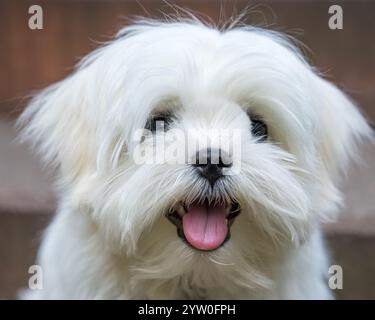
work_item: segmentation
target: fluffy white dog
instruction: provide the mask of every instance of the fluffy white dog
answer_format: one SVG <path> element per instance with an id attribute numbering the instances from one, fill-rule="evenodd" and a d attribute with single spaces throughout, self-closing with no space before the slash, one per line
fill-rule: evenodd
<path id="1" fill-rule="evenodd" d="M 351 157 L 356 154 L 357 143 L 372 135 L 371 130 L 352 102 L 336 87 L 320 77 L 303 59 L 297 50 L 285 36 L 254 27 L 235 27 L 221 31 L 196 21 L 157 22 L 145 21 L 123 29 L 114 41 L 87 56 L 71 76 L 45 90 L 33 99 L 21 118 L 24 138 L 33 142 L 45 161 L 58 169 L 59 206 L 57 214 L 46 232 L 38 257 L 43 273 L 43 290 L 26 291 L 26 298 L 113 299 L 147 298 L 151 299 L 198 298 L 207 299 L 332 298 L 327 281 L 329 265 L 320 230 L 320 220 L 333 217 L 342 201 L 337 184 Z M 171 160 L 183 144 L 182 135 L 190 147 L 183 148 L 185 162 Z M 165 156 L 161 162 L 154 155 L 161 152 Z"/>

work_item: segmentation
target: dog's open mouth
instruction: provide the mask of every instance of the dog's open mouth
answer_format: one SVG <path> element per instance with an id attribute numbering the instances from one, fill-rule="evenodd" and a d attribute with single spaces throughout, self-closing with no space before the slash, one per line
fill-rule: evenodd
<path id="1" fill-rule="evenodd" d="M 240 212 L 240 205 L 236 202 L 232 202 L 226 205 L 211 205 L 207 201 L 202 204 L 195 204 L 187 207 L 181 203 L 177 204 L 173 211 L 167 214 L 167 218 L 177 227 L 177 233 L 179 237 L 186 241 L 189 245 L 195 249 L 205 251 L 215 250 L 224 244 L 230 237 L 230 228 L 234 220 Z"/>

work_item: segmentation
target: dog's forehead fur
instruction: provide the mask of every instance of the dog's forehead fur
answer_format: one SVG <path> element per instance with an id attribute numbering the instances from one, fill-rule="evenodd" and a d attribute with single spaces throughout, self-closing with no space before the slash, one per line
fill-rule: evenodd
<path id="1" fill-rule="evenodd" d="M 124 29 L 122 37 L 90 56 L 87 61 L 97 60 L 98 69 L 111 60 L 111 65 L 104 75 L 109 75 L 101 85 L 108 85 L 111 89 L 128 90 L 133 95 L 140 91 L 144 95 L 146 91 L 152 106 L 161 99 L 166 97 L 175 96 L 184 101 L 190 101 L 203 95 L 210 95 L 216 98 L 221 97 L 236 101 L 249 98 L 260 90 L 259 95 L 271 92 L 276 95 L 280 91 L 285 94 L 285 87 L 294 94 L 302 94 L 300 82 L 305 83 L 309 81 L 309 67 L 301 57 L 298 51 L 286 39 L 276 33 L 254 28 L 235 29 L 221 32 L 203 25 L 181 24 L 162 24 L 158 27 L 152 26 L 134 26 Z M 113 86 L 114 81 L 118 82 L 117 86 Z"/>

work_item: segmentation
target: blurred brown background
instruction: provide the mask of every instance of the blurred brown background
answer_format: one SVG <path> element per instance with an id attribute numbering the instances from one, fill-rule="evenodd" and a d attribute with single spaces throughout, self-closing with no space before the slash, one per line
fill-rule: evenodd
<path id="1" fill-rule="evenodd" d="M 97 46 L 99 42 L 106 41 L 123 25 L 129 23 L 129 17 L 136 15 L 160 17 L 163 13 L 174 13 L 173 9 L 164 2 L 140 0 L 116 1 L 0 1 L 0 298 L 14 298 L 18 289 L 27 285 L 28 268 L 33 262 L 41 233 L 53 213 L 55 202 L 50 177 L 25 147 L 14 143 L 15 131 L 13 127 L 14 119 L 24 107 L 30 93 L 66 76 L 78 60 Z M 172 2 L 200 13 L 203 18 L 208 17 L 215 21 L 224 20 L 249 5 L 251 10 L 246 21 L 253 24 L 262 25 L 294 35 L 311 49 L 307 54 L 308 59 L 330 79 L 346 90 L 359 104 L 371 122 L 375 117 L 375 1 L 234 1 L 186 0 Z M 344 289 L 335 292 L 338 298 L 375 298 L 375 211 L 374 191 L 375 187 L 375 152 L 373 146 L 365 146 L 363 157 L 367 165 L 352 167 L 345 181 L 344 189 L 347 203 L 338 223 L 325 226 L 328 244 L 332 252 L 332 264 L 341 264 L 344 272 Z M 329 30 L 328 25 L 328 7 L 333 4 L 341 4 L 344 14 L 344 30 Z M 30 30 L 28 26 L 28 8 L 34 3 L 43 7 L 44 30 Z"/>

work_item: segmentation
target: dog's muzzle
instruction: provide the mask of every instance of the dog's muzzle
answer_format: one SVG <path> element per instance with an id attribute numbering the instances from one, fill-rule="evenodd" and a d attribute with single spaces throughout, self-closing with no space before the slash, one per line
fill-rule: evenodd
<path id="1" fill-rule="evenodd" d="M 198 203 L 188 206 L 188 207 L 180 203 L 175 207 L 173 211 L 167 214 L 167 218 L 177 227 L 177 235 L 181 238 L 188 244 L 195 249 L 203 251 L 209 251 L 217 249 L 230 239 L 230 228 L 234 220 L 240 212 L 240 206 L 236 201 L 225 205 L 211 204 L 207 201 L 203 203 Z"/>

